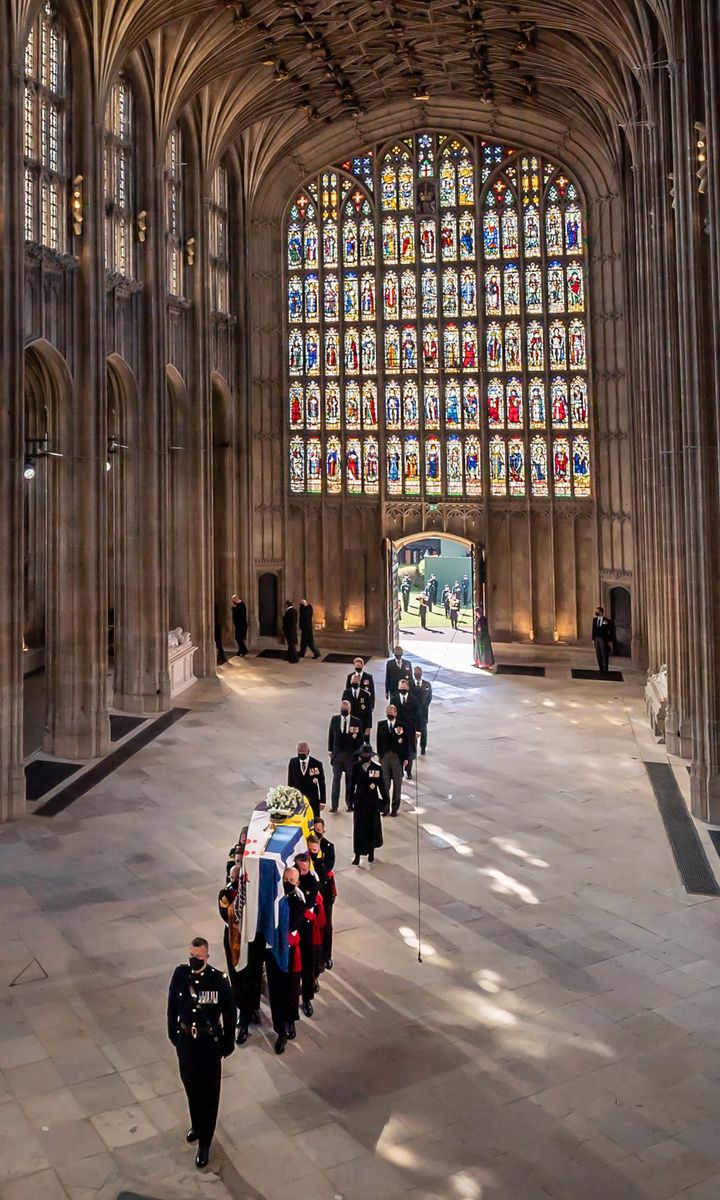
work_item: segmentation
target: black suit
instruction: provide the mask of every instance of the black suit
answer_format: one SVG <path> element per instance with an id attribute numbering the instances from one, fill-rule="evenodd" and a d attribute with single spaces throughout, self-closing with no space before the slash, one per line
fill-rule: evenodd
<path id="1" fill-rule="evenodd" d="M 321 809 L 326 805 L 326 790 L 324 768 L 320 760 L 309 756 L 305 764 L 306 769 L 303 774 L 302 763 L 297 755 L 289 759 L 287 784 L 302 793 L 311 805 L 314 819 L 321 817 Z"/>
<path id="2" fill-rule="evenodd" d="M 400 663 L 393 657 L 387 661 L 386 665 L 385 680 L 385 693 L 387 698 L 397 691 L 400 679 L 404 678 L 408 680 L 411 686 L 413 681 L 412 669 L 412 665 L 406 657 L 401 658 Z"/>
<path id="3" fill-rule="evenodd" d="M 345 775 L 345 790 L 346 806 L 350 812 L 350 783 L 353 755 L 363 742 L 363 731 L 360 721 L 350 713 L 347 718 L 347 732 L 343 732 L 343 717 L 338 713 L 331 718 L 328 735 L 328 749 L 333 772 L 331 799 L 332 812 L 338 810 L 341 780 Z"/>
<path id="4" fill-rule="evenodd" d="M 403 703 L 401 695 L 398 691 L 394 692 L 390 701 L 397 709 L 397 720 L 406 726 L 408 735 L 408 757 L 407 777 L 411 778 L 412 764 L 416 755 L 416 735 L 420 728 L 421 721 L 419 703 L 413 683 L 407 694 Z"/>
<path id="5" fill-rule="evenodd" d="M 381 762 L 382 774 L 388 792 L 392 782 L 392 812 L 397 813 L 400 805 L 403 769 L 403 764 L 409 760 L 409 731 L 399 718 L 391 729 L 388 720 L 378 722 L 376 734 L 377 755 Z"/>
<path id="6" fill-rule="evenodd" d="M 312 604 L 300 604 L 299 611 L 300 649 L 299 654 L 301 658 L 304 657 L 307 650 L 311 651 L 314 658 L 321 657 L 314 643 L 313 610 Z"/>
<path id="7" fill-rule="evenodd" d="M 364 733 L 369 733 L 372 727 L 373 717 L 373 702 L 369 692 L 362 688 L 357 688 L 357 696 L 352 686 L 343 690 L 342 699 L 350 702 L 352 715 L 358 719 L 361 723 Z"/>
<path id="8" fill-rule="evenodd" d="M 432 701 L 432 688 L 431 684 L 422 678 L 420 684 L 415 683 L 415 689 L 414 694 L 418 709 L 418 720 L 417 729 L 420 733 L 420 749 L 424 754 L 427 744 L 427 730 L 429 718 L 429 708 Z"/>
<path id="9" fill-rule="evenodd" d="M 232 615 L 235 637 L 238 647 L 238 654 L 243 657 L 248 653 L 246 642 L 248 627 L 247 611 L 245 602 L 241 601 L 232 605 Z"/>
<path id="10" fill-rule="evenodd" d="M 367 671 L 363 671 L 361 675 L 361 681 L 360 686 L 365 689 L 370 693 L 373 709 L 375 705 L 375 686 L 373 677 Z M 351 688 L 351 683 L 353 675 L 357 673 L 353 671 L 347 675 L 345 683 L 345 689 Z"/>
<path id="11" fill-rule="evenodd" d="M 287 657 L 289 662 L 294 663 L 298 663 L 298 652 L 297 648 L 298 634 L 298 614 L 296 609 L 291 604 L 284 612 L 282 620 L 282 627 L 283 635 L 287 644 Z"/>
<path id="12" fill-rule="evenodd" d="M 610 645 L 614 640 L 614 634 L 611 621 L 605 617 L 594 617 L 592 624 L 592 639 L 595 647 L 599 670 L 603 673 L 607 673 L 609 668 Z"/>

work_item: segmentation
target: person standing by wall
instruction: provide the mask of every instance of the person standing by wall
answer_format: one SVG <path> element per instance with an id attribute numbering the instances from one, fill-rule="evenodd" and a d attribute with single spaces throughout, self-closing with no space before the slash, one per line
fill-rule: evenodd
<path id="1" fill-rule="evenodd" d="M 598 606 L 595 611 L 595 615 L 592 624 L 592 638 L 595 648 L 599 671 L 604 674 L 608 674 L 611 645 L 614 641 L 614 634 L 611 621 L 605 617 L 603 606 Z"/>
<path id="2" fill-rule="evenodd" d="M 475 666 L 485 669 L 491 669 L 495 664 L 494 656 L 487 619 L 482 608 L 478 606 L 475 610 L 474 637 L 474 652 Z"/>
<path id="3" fill-rule="evenodd" d="M 312 654 L 314 659 L 320 658 L 320 654 L 316 647 L 314 639 L 313 614 L 313 606 L 305 599 L 300 600 L 299 613 L 300 645 L 299 657 L 303 659 L 308 649 Z"/>
<path id="4" fill-rule="evenodd" d="M 248 629 L 248 623 L 246 603 L 236 594 L 231 597 L 232 611 L 232 616 L 235 638 L 237 643 L 239 656 L 244 657 L 248 652 L 246 641 Z"/>
<path id="5" fill-rule="evenodd" d="M 298 613 L 290 600 L 286 601 L 286 608 L 282 620 L 282 628 L 283 636 L 287 645 L 287 661 L 291 663 L 296 663 L 299 661 L 297 644 L 298 638 Z"/>

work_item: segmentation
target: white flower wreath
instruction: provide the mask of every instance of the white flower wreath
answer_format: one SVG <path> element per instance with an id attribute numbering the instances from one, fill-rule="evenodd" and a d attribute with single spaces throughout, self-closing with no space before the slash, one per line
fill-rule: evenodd
<path id="1" fill-rule="evenodd" d="M 266 797 L 271 818 L 276 821 L 287 819 L 302 814 L 305 802 L 303 795 L 298 789 L 287 786 L 279 786 L 269 790 Z"/>

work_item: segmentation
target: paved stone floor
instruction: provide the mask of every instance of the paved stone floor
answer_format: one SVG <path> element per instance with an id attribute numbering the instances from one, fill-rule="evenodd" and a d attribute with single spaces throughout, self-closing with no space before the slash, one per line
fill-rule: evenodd
<path id="1" fill-rule="evenodd" d="M 716 1200 L 720 1195 L 720 906 L 682 890 L 641 760 L 662 755 L 645 729 L 640 678 L 621 684 L 570 681 L 569 665 L 591 665 L 587 656 L 532 650 L 529 656 L 551 663 L 546 679 L 483 675 L 466 668 L 466 647 L 440 673 L 432 715 L 430 753 L 421 763 L 418 791 L 422 886 L 422 965 L 417 960 L 415 789 L 408 787 L 402 818 L 386 822 L 384 849 L 374 867 L 351 867 L 348 815 L 328 819 L 339 858 L 336 970 L 324 976 L 315 1012 L 281 1060 L 272 1053 L 267 1024 L 226 1062 L 220 1125 L 209 1172 L 196 1173 L 184 1136 L 188 1119 L 164 1020 L 165 986 L 192 933 L 209 934 L 217 963 L 223 960 L 215 902 L 227 851 L 254 802 L 283 777 L 286 758 L 301 734 L 321 753 L 346 667 L 339 665 L 232 659 L 218 684 L 197 689 L 188 716 L 56 818 L 33 816 L 0 831 L 0 1196 L 2 1200 L 115 1199 L 124 1191 L 144 1197 L 336 1200 L 671 1200 Z"/>

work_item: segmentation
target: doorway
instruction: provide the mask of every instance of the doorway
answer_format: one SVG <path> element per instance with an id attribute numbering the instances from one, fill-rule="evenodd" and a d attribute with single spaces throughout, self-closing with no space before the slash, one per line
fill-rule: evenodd
<path id="1" fill-rule="evenodd" d="M 628 658 L 632 656 L 632 627 L 631 596 L 629 590 L 622 586 L 615 586 L 610 589 L 610 612 L 615 634 L 615 656 Z"/>
<path id="2" fill-rule="evenodd" d="M 388 634 L 389 648 L 399 643 L 411 657 L 415 655 L 435 661 L 457 659 L 459 663 L 473 657 L 474 606 L 484 602 L 482 563 L 478 566 L 477 558 L 482 556 L 482 548 L 462 538 L 445 534 L 416 534 L 388 543 Z"/>

